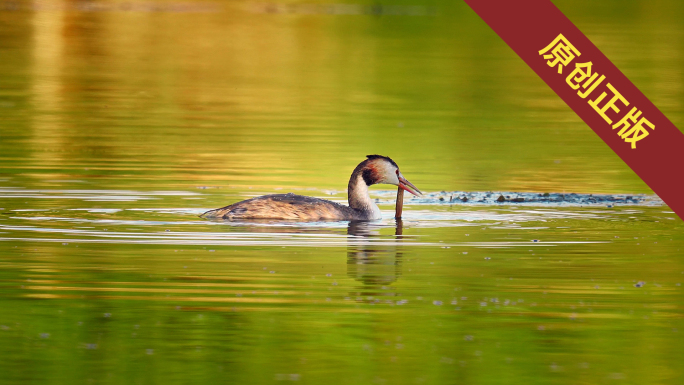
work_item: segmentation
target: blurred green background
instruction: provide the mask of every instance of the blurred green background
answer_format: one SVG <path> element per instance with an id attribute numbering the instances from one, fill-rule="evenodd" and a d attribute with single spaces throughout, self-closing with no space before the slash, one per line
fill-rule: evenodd
<path id="1" fill-rule="evenodd" d="M 270 3 L 236 1 L 224 2 L 37 1 L 31 2 L 0 1 L 0 65 L 1 151 L 3 174 L 30 178 L 30 183 L 72 175 L 101 179 L 102 186 L 124 182 L 151 189 L 204 184 L 279 186 L 311 186 L 345 189 L 349 171 L 368 153 L 391 155 L 419 187 L 429 190 L 485 190 L 649 193 L 649 188 L 462 2 L 384 3 L 366 2 L 353 3 L 298 2 Z M 679 127 L 682 122 L 683 4 L 678 1 L 556 1 L 557 6 Z"/>

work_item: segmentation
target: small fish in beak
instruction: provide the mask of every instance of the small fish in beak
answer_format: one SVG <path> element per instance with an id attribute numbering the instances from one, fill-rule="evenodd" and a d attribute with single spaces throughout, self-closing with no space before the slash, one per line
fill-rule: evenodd
<path id="1" fill-rule="evenodd" d="M 399 175 L 398 180 L 399 180 L 399 184 L 398 186 L 402 189 L 414 195 L 419 197 L 422 196 L 422 192 L 410 182 L 401 175 Z"/>

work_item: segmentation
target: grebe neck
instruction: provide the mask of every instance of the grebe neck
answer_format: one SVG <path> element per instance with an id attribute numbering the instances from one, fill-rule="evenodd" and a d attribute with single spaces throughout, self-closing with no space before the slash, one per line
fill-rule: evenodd
<path id="1" fill-rule="evenodd" d="M 349 206 L 354 209 L 360 211 L 368 216 L 368 219 L 381 219 L 381 213 L 378 207 L 369 196 L 368 188 L 369 186 L 363 176 L 363 172 L 358 167 L 351 176 L 348 186 L 348 196 Z"/>

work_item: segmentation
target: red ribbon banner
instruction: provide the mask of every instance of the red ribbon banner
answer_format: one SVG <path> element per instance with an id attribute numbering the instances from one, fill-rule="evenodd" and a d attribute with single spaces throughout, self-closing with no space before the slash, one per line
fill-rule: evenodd
<path id="1" fill-rule="evenodd" d="M 684 136 L 572 22 L 549 0 L 464 0 L 468 4 L 610 147 L 680 217 L 684 219 L 684 179 L 681 174 L 684 169 Z"/>

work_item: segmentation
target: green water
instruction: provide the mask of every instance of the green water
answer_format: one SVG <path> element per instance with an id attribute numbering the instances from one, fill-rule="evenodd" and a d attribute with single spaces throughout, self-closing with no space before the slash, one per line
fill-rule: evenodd
<path id="1" fill-rule="evenodd" d="M 285 5 L 251 2 L 0 2 L 0 384 L 290 383 L 396 384 L 684 384 L 684 239 L 682 222 L 667 206 L 655 204 L 574 206 L 557 204 L 491 205 L 407 200 L 402 223 L 395 222 L 387 186 L 371 189 L 380 200 L 384 219 L 371 223 L 225 223 L 198 219 L 201 212 L 266 193 L 292 192 L 345 202 L 348 174 L 368 154 L 391 155 L 407 178 L 424 191 L 494 191 L 595 194 L 650 194 L 654 193 L 462 2 L 402 2 L 383 8 L 374 3 L 292 3 Z M 566 1 L 554 1 L 679 128 L 684 122 L 684 5 L 676 1 Z"/>

